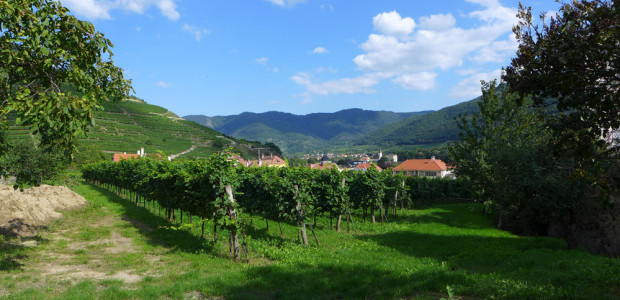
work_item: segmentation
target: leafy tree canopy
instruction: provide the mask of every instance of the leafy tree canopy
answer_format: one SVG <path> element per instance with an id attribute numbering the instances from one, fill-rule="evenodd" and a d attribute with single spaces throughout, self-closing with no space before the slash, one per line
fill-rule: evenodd
<path id="1" fill-rule="evenodd" d="M 560 137 L 558 145 L 570 149 L 576 149 L 578 154 L 590 152 L 592 146 L 600 134 L 601 129 L 620 128 L 620 26 L 620 13 L 618 1 L 596 0 L 580 0 L 563 4 L 557 16 L 552 16 L 547 23 L 542 15 L 543 26 L 536 26 L 532 20 L 531 9 L 520 6 L 519 15 L 520 21 L 514 29 L 519 45 L 516 57 L 512 61 L 503 78 L 513 90 L 525 95 L 532 95 L 535 105 L 556 105 L 561 114 L 556 115 L 557 119 L 548 120 Z"/>
<path id="2" fill-rule="evenodd" d="M 4 117 L 0 123 L 6 131 L 6 112 L 17 111 L 19 122 L 31 125 L 33 134 L 40 134 L 42 147 L 71 152 L 77 139 L 93 122 L 93 110 L 100 107 L 102 101 L 123 99 L 131 89 L 130 82 L 123 77 L 122 70 L 113 64 L 111 49 L 113 45 L 102 33 L 96 31 L 91 23 L 79 20 L 68 14 L 69 10 L 61 6 L 59 2 L 48 0 L 0 0 L 0 117 Z M 0 145 L 6 145 L 6 139 L 0 133 Z"/>

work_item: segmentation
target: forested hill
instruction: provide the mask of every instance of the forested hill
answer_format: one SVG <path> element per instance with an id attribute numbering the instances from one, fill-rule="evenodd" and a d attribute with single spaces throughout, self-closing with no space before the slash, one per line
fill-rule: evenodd
<path id="1" fill-rule="evenodd" d="M 385 148 L 400 146 L 432 144 L 442 143 L 456 140 L 458 136 L 458 128 L 453 120 L 461 114 L 470 113 L 479 109 L 477 103 L 481 98 L 477 98 L 456 105 L 447 107 L 431 113 L 420 115 L 415 115 L 401 121 L 393 123 L 378 129 L 370 133 L 356 141 L 355 145 L 373 145 Z"/>
<path id="2" fill-rule="evenodd" d="M 238 115 L 209 117 L 201 115 L 192 115 L 183 117 L 186 119 L 214 129 L 234 137 L 275 143 L 285 152 L 291 154 L 319 150 L 336 146 L 349 144 L 365 135 L 391 123 L 401 121 L 413 116 L 419 116 L 427 114 L 432 111 L 404 113 L 398 113 L 386 111 L 371 111 L 359 109 L 348 109 L 332 113 L 314 113 L 306 115 L 297 115 L 275 111 L 262 113 L 243 113 Z"/>

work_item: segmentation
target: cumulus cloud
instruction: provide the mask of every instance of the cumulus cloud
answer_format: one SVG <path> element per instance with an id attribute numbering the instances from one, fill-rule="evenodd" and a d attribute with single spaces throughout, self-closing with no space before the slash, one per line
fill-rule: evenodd
<path id="1" fill-rule="evenodd" d="M 255 59 L 255 62 L 262 65 L 266 65 L 268 61 L 268 58 L 266 57 L 260 57 L 262 58 Z"/>
<path id="2" fill-rule="evenodd" d="M 163 81 L 159 81 L 155 84 L 160 87 L 166 88 L 171 86 L 171 84 Z"/>
<path id="3" fill-rule="evenodd" d="M 271 4 L 277 5 L 283 7 L 292 7 L 298 4 L 307 2 L 305 1 L 307 0 L 268 0 L 266 1 L 273 3 Z"/>
<path id="4" fill-rule="evenodd" d="M 501 70 L 498 69 L 494 71 L 486 73 L 483 72 L 472 75 L 471 76 L 460 81 L 451 91 L 449 95 L 456 98 L 470 99 L 478 96 L 482 95 L 481 88 L 481 80 L 488 81 L 495 79 L 499 79 L 501 76 Z"/>
<path id="5" fill-rule="evenodd" d="M 466 0 L 469 2 L 480 5 L 480 9 L 464 14 L 464 18 L 473 19 L 478 24 L 467 28 L 459 27 L 454 16 L 450 14 L 438 14 L 421 17 L 417 23 L 410 17 L 402 16 L 396 11 L 379 13 L 372 19 L 374 30 L 360 46 L 363 53 L 356 56 L 353 60 L 362 75 L 352 78 L 345 78 L 322 82 L 313 81 L 309 83 L 294 76 L 292 80 L 306 87 L 308 92 L 318 94 L 328 94 L 339 90 L 332 86 L 338 84 L 347 84 L 346 91 L 363 92 L 372 91 L 370 87 L 376 85 L 379 81 L 389 79 L 395 84 L 411 90 L 430 90 L 436 87 L 436 79 L 440 70 L 444 71 L 459 67 L 466 63 L 472 63 L 480 65 L 490 62 L 500 62 L 506 60 L 518 47 L 513 35 L 508 36 L 517 20 L 516 9 L 502 6 L 497 0 Z M 391 74 L 390 78 L 379 78 L 372 74 Z M 472 95 L 471 89 L 459 93 Z M 355 84 L 359 84 L 357 88 L 350 87 Z M 479 83 L 477 83 L 477 92 L 479 92 Z M 463 86 L 469 86 L 463 82 Z"/>
<path id="6" fill-rule="evenodd" d="M 438 31 L 445 30 L 453 27 L 456 23 L 456 19 L 450 14 L 434 14 L 436 15 L 431 15 L 427 17 L 425 16 L 420 18 L 420 22 L 419 27 L 420 29 L 424 29 Z"/>
<path id="7" fill-rule="evenodd" d="M 326 48 L 322 47 L 317 47 L 311 52 L 314 54 L 318 54 L 329 53 L 329 52 Z"/>
<path id="8" fill-rule="evenodd" d="M 64 0 L 62 3 L 72 11 L 89 19 L 111 19 L 110 12 L 111 10 L 120 9 L 140 14 L 143 14 L 145 10 L 152 6 L 156 6 L 164 16 L 172 20 L 178 20 L 180 16 L 179 12 L 176 9 L 176 0 L 117 0 L 111 1 L 107 0 Z"/>
<path id="9" fill-rule="evenodd" d="M 383 33 L 387 35 L 393 36 L 404 37 L 412 33 L 415 27 L 415 21 L 409 17 L 403 18 L 395 11 L 390 12 L 386 12 L 379 14 L 373 18 L 373 22 L 374 28 L 378 31 Z"/>
<path id="10" fill-rule="evenodd" d="M 392 78 L 392 82 L 401 85 L 403 88 L 411 90 L 430 90 L 435 88 L 435 79 L 438 74 L 431 72 L 419 72 L 421 73 L 404 74 L 393 79 Z"/>
<path id="11" fill-rule="evenodd" d="M 189 24 L 185 24 L 182 26 L 182 30 L 189 33 L 193 35 L 196 41 L 200 41 L 203 35 L 211 33 L 208 29 L 190 25 Z"/>

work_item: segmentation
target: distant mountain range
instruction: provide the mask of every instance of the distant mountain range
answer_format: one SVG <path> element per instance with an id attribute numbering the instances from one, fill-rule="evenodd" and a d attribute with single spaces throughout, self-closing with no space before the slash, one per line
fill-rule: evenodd
<path id="1" fill-rule="evenodd" d="M 348 109 L 332 113 L 314 113 L 306 115 L 297 115 L 280 112 L 250 113 L 246 112 L 238 115 L 220 116 L 189 115 L 182 118 L 211 128 L 236 138 L 259 141 L 264 143 L 272 142 L 279 146 L 283 152 L 289 155 L 337 148 L 359 146 L 372 146 L 384 148 L 399 146 L 441 143 L 457 139 L 458 131 L 453 119 L 460 114 L 477 110 L 476 99 L 453 106 L 447 107 L 438 111 L 428 111 L 401 113 L 386 111 L 371 111 L 359 109 Z"/>
<path id="2" fill-rule="evenodd" d="M 378 129 L 368 134 L 364 137 L 356 141 L 356 145 L 373 145 L 385 148 L 400 146 L 435 144 L 453 141 L 458 138 L 458 128 L 454 120 L 457 117 L 462 114 L 470 114 L 479 110 L 478 104 L 480 97 L 472 100 L 460 103 L 456 105 L 447 107 L 431 113 L 420 115 L 415 115 L 401 121 L 392 123 Z"/>

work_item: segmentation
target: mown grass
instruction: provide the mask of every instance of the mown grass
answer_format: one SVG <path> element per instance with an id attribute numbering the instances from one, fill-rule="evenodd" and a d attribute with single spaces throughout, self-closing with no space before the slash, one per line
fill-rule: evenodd
<path id="1" fill-rule="evenodd" d="M 122 236 L 133 240 L 134 252 L 106 253 L 105 249 L 89 248 L 78 253 L 62 241 L 42 242 L 35 248 L 19 247 L 4 241 L 0 258 L 0 292 L 6 289 L 5 298 L 113 299 L 132 298 L 154 299 L 163 298 L 180 299 L 200 295 L 207 297 L 221 296 L 234 299 L 263 298 L 305 299 L 310 298 L 408 298 L 436 299 L 447 296 L 446 286 L 450 286 L 458 298 L 620 299 L 620 263 L 618 259 L 596 256 L 580 250 L 567 250 L 563 240 L 540 237 L 519 237 L 496 229 L 479 211 L 479 206 L 469 204 L 445 205 L 430 209 L 399 212 L 397 217 L 390 216 L 390 223 L 370 224 L 355 216 L 350 232 L 337 233 L 330 226 L 330 218 L 320 217 L 316 229 L 321 245 L 316 245 L 310 233 L 311 246 L 303 246 L 297 242 L 297 231 L 294 226 L 283 224 L 283 238 L 276 222 L 270 221 L 267 230 L 265 219 L 253 217 L 253 228 L 247 231 L 251 263 L 233 262 L 227 255 L 227 234 L 220 231 L 217 244 L 212 242 L 212 224 L 207 223 L 205 239 L 201 238 L 199 225 L 179 230 L 179 224 L 171 225 L 154 211 L 149 211 L 98 187 L 82 183 L 73 188 L 91 203 L 85 209 L 68 213 L 39 238 L 44 241 L 59 233 L 78 241 L 90 240 L 93 235 L 109 236 L 110 232 L 119 232 Z M 86 278 L 72 281 L 44 277 L 27 266 L 45 261 L 44 251 L 71 254 L 76 264 L 101 265 L 102 271 L 111 274 L 130 270 L 143 279 L 131 284 L 112 279 L 98 280 Z M 109 222 L 101 229 L 92 229 L 92 224 Z"/>

